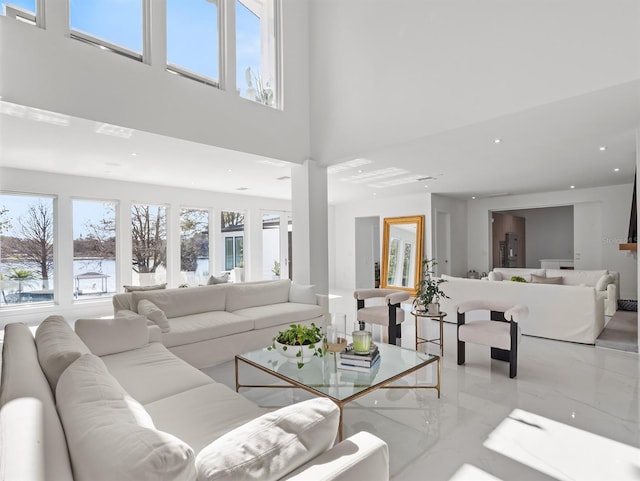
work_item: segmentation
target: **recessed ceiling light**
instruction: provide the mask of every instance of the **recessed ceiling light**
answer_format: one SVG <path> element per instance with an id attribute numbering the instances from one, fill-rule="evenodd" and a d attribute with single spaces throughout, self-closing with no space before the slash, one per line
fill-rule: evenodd
<path id="1" fill-rule="evenodd" d="M 136 152 L 132 152 L 131 155 L 132 156 L 137 156 L 137 153 Z"/>
<path id="2" fill-rule="evenodd" d="M 606 150 L 606 146 L 600 146 L 599 149 L 600 151 L 604 151 Z"/>
<path id="3" fill-rule="evenodd" d="M 227 169 L 227 173 L 230 173 L 228 174 L 232 173 L 232 169 Z"/>
<path id="4" fill-rule="evenodd" d="M 575 185 L 571 185 L 570 188 L 571 189 L 575 189 Z"/>
<path id="5" fill-rule="evenodd" d="M 377 196 L 377 192 L 376 194 L 374 191 L 373 196 Z"/>
<path id="6" fill-rule="evenodd" d="M 619 168 L 615 168 L 614 171 L 614 172 L 618 172 L 621 170 Z"/>
<path id="7" fill-rule="evenodd" d="M 424 185 L 424 188 L 428 189 L 429 187 L 429 185 Z"/>
<path id="8" fill-rule="evenodd" d="M 503 140 L 499 138 L 495 138 L 497 139 L 494 139 L 494 143 L 497 144 L 501 143 L 502 141 Z"/>
<path id="9" fill-rule="evenodd" d="M 472 196 L 472 200 L 475 200 L 477 198 L 474 196 Z"/>
<path id="10" fill-rule="evenodd" d="M 359 173 L 363 173 L 363 170 L 362 169 L 358 169 L 357 173 L 358 172 Z"/>

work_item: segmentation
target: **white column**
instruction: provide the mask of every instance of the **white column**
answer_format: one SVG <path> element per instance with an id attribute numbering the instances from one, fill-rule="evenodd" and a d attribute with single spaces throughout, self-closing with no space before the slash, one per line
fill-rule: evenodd
<path id="1" fill-rule="evenodd" d="M 178 204 L 166 205 L 166 257 L 167 279 L 168 287 L 178 287 L 182 282 L 181 274 L 180 237 L 180 216 L 181 210 Z"/>
<path id="2" fill-rule="evenodd" d="M 50 283 L 53 279 L 53 274 L 55 275 L 54 289 L 57 302 L 61 307 L 68 308 L 73 302 L 73 293 L 75 289 L 73 271 L 73 216 L 72 201 L 69 196 L 60 195 L 56 200 L 57 207 L 53 210 L 57 213 L 56 222 L 56 227 L 57 233 L 55 249 L 56 254 L 54 258 L 54 272 L 49 274 Z"/>
<path id="3" fill-rule="evenodd" d="M 256 281 L 262 279 L 262 216 L 259 207 L 253 207 L 245 213 L 244 253 L 245 281 Z"/>
<path id="4" fill-rule="evenodd" d="M 143 6 L 144 27 L 143 32 L 144 58 L 144 62 L 150 65 L 155 69 L 164 70 L 166 67 L 166 1 L 157 1 L 145 0 Z"/>
<path id="5" fill-rule="evenodd" d="M 312 160 L 308 160 L 302 165 L 291 168 L 292 180 L 293 260 L 293 281 L 303 284 L 312 284 L 316 285 L 318 293 L 328 294 L 328 215 L 327 192 L 327 172 L 326 167 L 322 167 Z"/>
<path id="6" fill-rule="evenodd" d="M 68 35 L 69 31 L 69 4 L 67 0 L 38 0 L 36 3 L 39 12 L 44 12 L 43 18 L 44 27 L 47 31 L 62 35 Z"/>

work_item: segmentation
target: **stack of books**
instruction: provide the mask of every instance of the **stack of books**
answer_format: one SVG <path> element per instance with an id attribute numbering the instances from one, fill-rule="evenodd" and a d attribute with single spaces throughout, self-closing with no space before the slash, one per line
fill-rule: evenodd
<path id="1" fill-rule="evenodd" d="M 342 369 L 366 372 L 377 366 L 380 361 L 380 353 L 377 345 L 373 344 L 368 354 L 364 355 L 355 353 L 352 345 L 347 346 L 347 348 L 339 354 L 340 358 L 338 367 Z"/>

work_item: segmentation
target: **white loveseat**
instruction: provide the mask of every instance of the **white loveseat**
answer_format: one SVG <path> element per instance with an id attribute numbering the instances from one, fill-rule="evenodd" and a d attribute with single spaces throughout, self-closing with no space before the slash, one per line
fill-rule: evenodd
<path id="1" fill-rule="evenodd" d="M 157 324 L 162 330 L 161 341 L 171 352 L 198 368 L 208 367 L 234 359 L 235 355 L 268 346 L 277 333 L 293 323 L 325 325 L 328 313 L 328 296 L 316 294 L 314 286 L 299 285 L 287 279 L 282 280 L 235 284 L 231 283 L 189 288 L 165 289 L 117 294 L 112 298 L 116 317 L 139 312 L 147 316 L 150 324 Z"/>
<path id="2" fill-rule="evenodd" d="M 526 282 L 474 280 L 443 275 L 444 282 L 440 286 L 450 299 L 440 298 L 441 310 L 447 313 L 446 321 L 457 322 L 457 305 L 472 300 L 526 305 L 529 310 L 528 318 L 519 323 L 522 334 L 578 343 L 593 344 L 604 327 L 605 316 L 604 311 L 605 298 L 602 292 L 596 290 L 595 286 L 581 285 L 562 285 Z M 525 277 L 526 273 L 512 274 Z"/>
<path id="3" fill-rule="evenodd" d="M 2 376 L 0 390 L 0 479 L 8 481 L 153 481 L 273 480 L 277 479 L 352 480 L 388 480 L 388 449 L 386 444 L 372 434 L 361 432 L 334 446 L 339 420 L 339 411 L 333 402 L 321 397 L 268 412 L 222 384 L 218 383 L 174 355 L 155 339 L 156 327 L 148 328 L 146 319 L 139 315 L 114 319 L 86 320 L 76 322 L 77 335 L 61 317 L 50 317 L 39 326 L 35 336 L 25 324 L 6 325 L 2 356 Z"/>
<path id="4" fill-rule="evenodd" d="M 603 299 L 605 315 L 610 316 L 616 313 L 619 294 L 619 273 L 602 269 L 598 270 L 549 269 L 494 268 L 485 279 L 495 281 L 509 281 L 512 276 L 519 276 L 532 283 L 543 283 L 578 286 L 590 286 L 595 288 L 598 298 Z"/>

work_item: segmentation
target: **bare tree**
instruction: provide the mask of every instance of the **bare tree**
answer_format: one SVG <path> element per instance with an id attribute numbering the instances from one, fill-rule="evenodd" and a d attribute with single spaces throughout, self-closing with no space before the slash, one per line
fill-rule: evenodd
<path id="1" fill-rule="evenodd" d="M 166 216 L 163 206 L 132 205 L 132 236 L 133 268 L 136 273 L 155 273 L 159 265 L 166 265 Z"/>
<path id="2" fill-rule="evenodd" d="M 223 232 L 228 231 L 236 231 L 243 230 L 244 226 L 244 214 L 241 212 L 237 212 L 223 211 L 221 214 L 221 228 Z"/>
<path id="3" fill-rule="evenodd" d="M 10 226 L 10 219 L 8 215 L 9 210 L 4 206 L 0 206 L 0 236 L 1 234 L 2 236 L 3 232 L 8 231 L 8 230 Z"/>
<path id="4" fill-rule="evenodd" d="M 181 232 L 181 248 L 180 252 L 181 270 L 188 272 L 195 272 L 197 268 L 197 259 L 202 256 L 208 255 L 208 212 L 201 209 L 186 209 L 182 211 L 180 220 Z"/>
<path id="5" fill-rule="evenodd" d="M 53 266 L 53 215 L 51 205 L 46 203 L 39 199 L 37 202 L 30 205 L 24 215 L 19 218 L 19 228 L 22 238 L 18 245 L 19 247 L 19 252 L 24 259 L 32 262 L 38 265 L 42 281 L 42 288 L 47 290 L 48 286 L 49 274 Z"/>

